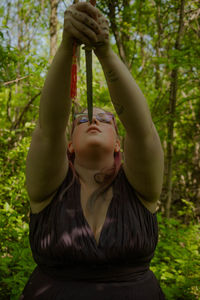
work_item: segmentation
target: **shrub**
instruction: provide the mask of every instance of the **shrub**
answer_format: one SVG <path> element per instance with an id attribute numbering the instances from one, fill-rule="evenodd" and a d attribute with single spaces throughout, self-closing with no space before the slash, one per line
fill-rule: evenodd
<path id="1" fill-rule="evenodd" d="M 158 214 L 159 230 L 159 242 L 153 259 L 151 264 L 151 268 L 160 282 L 160 284 L 166 296 L 167 300 L 193 300 L 200 299 L 200 282 L 199 278 L 200 274 L 200 225 L 192 222 L 188 225 L 182 224 L 178 219 L 167 219 Z"/>

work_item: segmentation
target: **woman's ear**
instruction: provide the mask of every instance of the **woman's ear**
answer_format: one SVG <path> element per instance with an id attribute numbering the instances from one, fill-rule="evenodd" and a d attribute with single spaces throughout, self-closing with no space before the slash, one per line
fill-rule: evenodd
<path id="1" fill-rule="evenodd" d="M 114 151 L 117 152 L 121 151 L 120 150 L 120 141 L 121 140 L 117 139 L 115 145 Z"/>
<path id="2" fill-rule="evenodd" d="M 69 140 L 68 145 L 68 149 L 70 153 L 74 153 L 74 148 L 71 140 L 70 142 Z"/>

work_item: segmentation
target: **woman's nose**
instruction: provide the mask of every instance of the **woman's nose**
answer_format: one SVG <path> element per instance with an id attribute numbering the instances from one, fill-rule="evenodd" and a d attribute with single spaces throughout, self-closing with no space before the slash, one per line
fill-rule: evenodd
<path id="1" fill-rule="evenodd" d="M 93 115 L 91 124 L 94 123 L 98 123 L 99 122 L 97 118 L 95 118 L 97 117 Z M 90 124 L 90 121 L 89 122 Z"/>

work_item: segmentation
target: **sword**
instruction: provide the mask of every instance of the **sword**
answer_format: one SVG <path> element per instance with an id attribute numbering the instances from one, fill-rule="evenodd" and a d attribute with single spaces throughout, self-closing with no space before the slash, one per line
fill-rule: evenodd
<path id="1" fill-rule="evenodd" d="M 93 111 L 93 91 L 92 84 L 93 80 L 92 71 L 92 47 L 85 46 L 84 49 L 85 49 L 86 67 L 86 71 L 87 89 L 87 102 L 88 114 L 89 122 L 92 123 Z M 96 4 L 96 0 L 90 0 L 90 2 L 94 7 Z"/>

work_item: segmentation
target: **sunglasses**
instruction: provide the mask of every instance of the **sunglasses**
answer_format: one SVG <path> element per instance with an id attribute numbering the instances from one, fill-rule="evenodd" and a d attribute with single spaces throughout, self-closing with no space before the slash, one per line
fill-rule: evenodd
<path id="1" fill-rule="evenodd" d="M 106 123 L 111 124 L 113 119 L 114 119 L 114 115 L 111 113 L 107 113 L 107 112 L 105 113 L 99 113 L 96 115 L 95 116 L 97 120 L 103 123 Z M 89 121 L 88 114 L 86 113 L 78 113 L 80 114 L 75 114 L 74 116 L 74 120 L 76 120 L 76 124 L 80 124 L 85 123 Z"/>

